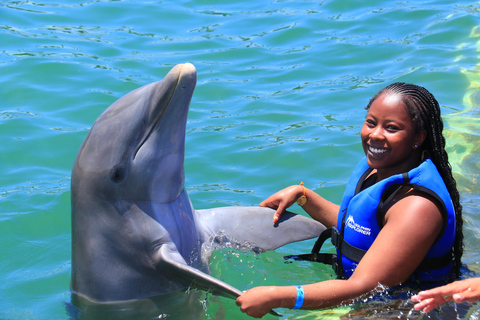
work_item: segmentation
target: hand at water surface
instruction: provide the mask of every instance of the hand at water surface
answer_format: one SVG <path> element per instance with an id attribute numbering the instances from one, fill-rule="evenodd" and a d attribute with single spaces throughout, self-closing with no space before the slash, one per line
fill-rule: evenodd
<path id="1" fill-rule="evenodd" d="M 423 310 L 425 312 L 429 312 L 441 305 L 447 302 L 453 301 L 456 303 L 468 302 L 470 304 L 480 300 L 480 278 L 474 278 L 454 282 L 447 285 L 424 291 L 419 292 L 417 295 L 411 297 L 412 301 L 418 303 L 413 307 L 417 310 Z"/>
<path id="2" fill-rule="evenodd" d="M 261 286 L 263 287 L 255 287 L 245 292 L 236 300 L 236 304 L 240 307 L 241 311 L 254 318 L 261 318 L 275 308 L 282 307 L 292 308 L 296 297 L 296 291 L 293 286 L 287 287 Z"/>

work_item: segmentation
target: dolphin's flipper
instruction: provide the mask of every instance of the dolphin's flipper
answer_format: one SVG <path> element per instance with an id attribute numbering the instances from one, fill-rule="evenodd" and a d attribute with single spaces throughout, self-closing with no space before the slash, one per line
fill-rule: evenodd
<path id="1" fill-rule="evenodd" d="M 170 274 L 178 280 L 182 279 L 186 284 L 211 293 L 215 295 L 223 296 L 228 298 L 235 299 L 243 293 L 240 290 L 235 288 L 228 284 L 201 271 L 186 264 L 184 260 L 179 253 L 170 246 L 165 245 L 160 248 L 157 254 L 157 265 L 162 271 Z"/>
<path id="2" fill-rule="evenodd" d="M 202 272 L 199 270 L 187 265 L 179 253 L 175 250 L 173 246 L 163 245 L 158 253 L 158 265 L 163 271 L 171 274 L 178 278 L 181 277 L 187 284 L 215 295 L 223 296 L 234 300 L 242 294 L 242 291 L 220 280 Z M 280 316 L 279 314 L 272 310 L 269 313 L 275 316 Z"/>
<path id="3" fill-rule="evenodd" d="M 203 230 L 205 239 L 214 239 L 215 237 L 224 236 L 230 241 L 242 246 L 257 248 L 262 251 L 273 250 L 289 243 L 318 237 L 322 231 L 326 229 L 324 225 L 313 219 L 289 212 L 285 212 L 277 223 L 273 224 L 274 209 L 263 207 L 222 207 L 203 210 L 197 210 L 198 219 L 204 226 Z"/>

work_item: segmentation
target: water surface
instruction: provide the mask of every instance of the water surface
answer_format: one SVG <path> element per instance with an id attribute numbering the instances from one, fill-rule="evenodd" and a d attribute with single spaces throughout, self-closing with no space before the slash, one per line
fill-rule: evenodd
<path id="1" fill-rule="evenodd" d="M 255 205 L 280 188 L 301 182 L 338 204 L 351 171 L 362 155 L 359 134 L 368 101 L 379 89 L 394 81 L 412 82 L 427 87 L 442 105 L 449 154 L 462 197 L 465 223 L 465 264 L 474 272 L 478 272 L 480 236 L 479 208 L 480 190 L 477 184 L 479 169 L 478 91 L 479 87 L 479 3 L 475 1 L 388 1 L 384 0 L 280 1 L 201 0 L 185 1 L 4 1 L 0 3 L 0 138 L 0 279 L 0 319 L 68 319 L 65 303 L 70 301 L 70 171 L 78 149 L 95 119 L 109 104 L 135 88 L 160 79 L 177 63 L 191 62 L 197 67 L 198 83 L 191 104 L 187 128 L 185 165 L 187 190 L 196 209 L 230 205 Z M 332 273 L 328 267 L 306 263 L 284 264 L 282 255 L 308 251 L 314 242 L 307 241 L 290 245 L 263 255 L 225 251 L 216 252 L 212 261 L 213 274 L 244 290 L 257 285 L 306 283 L 328 279 Z M 204 318 L 245 319 L 231 300 L 209 297 Z M 314 312 L 281 310 L 285 317 L 296 319 L 327 317 Z M 335 319 L 349 311 L 351 307 L 339 307 L 329 311 Z M 396 316 L 412 307 L 397 304 L 391 308 Z M 459 318 L 478 319 L 474 306 Z M 374 308 L 382 311 L 388 303 L 383 302 Z M 296 205 L 292 211 L 302 212 Z"/>

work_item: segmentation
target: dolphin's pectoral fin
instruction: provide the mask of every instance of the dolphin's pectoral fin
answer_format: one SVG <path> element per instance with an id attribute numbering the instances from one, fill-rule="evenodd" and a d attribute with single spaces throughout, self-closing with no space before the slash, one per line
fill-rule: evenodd
<path id="1" fill-rule="evenodd" d="M 157 266 L 161 267 L 163 272 L 170 273 L 176 277 L 181 277 L 186 284 L 213 294 L 229 298 L 234 300 L 242 294 L 242 291 L 222 281 L 202 272 L 199 270 L 187 265 L 181 255 L 171 246 L 165 245 L 161 247 L 158 253 L 158 259 Z M 272 310 L 269 313 L 275 316 L 281 316 L 281 315 Z"/>
<path id="2" fill-rule="evenodd" d="M 157 267 L 164 273 L 171 274 L 178 280 L 180 280 L 187 285 L 209 292 L 215 295 L 223 296 L 228 298 L 235 299 L 243 293 L 240 290 L 233 287 L 224 282 L 186 264 L 184 260 L 178 252 L 179 251 L 174 250 L 173 246 L 163 245 L 157 253 Z"/>
<path id="3" fill-rule="evenodd" d="M 326 229 L 324 225 L 310 218 L 289 212 L 285 212 L 277 223 L 273 224 L 274 209 L 263 207 L 222 207 L 196 211 L 200 221 L 204 226 L 204 237 L 212 239 L 221 236 L 227 237 L 231 241 L 244 247 L 251 247 L 251 249 L 269 250 L 273 250 L 289 243 L 318 237 L 322 231 Z"/>

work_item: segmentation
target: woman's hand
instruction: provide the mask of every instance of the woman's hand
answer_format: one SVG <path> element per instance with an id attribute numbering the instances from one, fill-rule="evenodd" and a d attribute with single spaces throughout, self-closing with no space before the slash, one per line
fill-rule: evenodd
<path id="1" fill-rule="evenodd" d="M 272 195 L 265 200 L 260 203 L 259 206 L 264 207 L 268 207 L 276 209 L 273 220 L 274 223 L 278 222 L 281 216 L 285 211 L 289 207 L 296 202 L 296 201 L 303 193 L 303 187 L 299 185 L 293 185 L 282 190 Z"/>
<path id="2" fill-rule="evenodd" d="M 411 297 L 412 302 L 419 302 L 413 307 L 417 310 L 423 309 L 424 312 L 428 312 L 445 303 L 451 301 L 458 303 L 464 302 L 473 303 L 480 300 L 480 278 L 473 278 L 460 281 L 456 281 L 447 285 L 424 291 L 419 292 L 417 295 Z"/>
<path id="3" fill-rule="evenodd" d="M 241 311 L 252 317 L 258 318 L 262 317 L 273 309 L 279 307 L 285 307 L 290 308 L 294 305 L 296 297 L 296 290 L 293 286 L 287 287 L 281 287 L 269 286 L 267 287 L 256 287 L 246 291 L 246 292 L 236 299 L 236 304 L 240 307 Z"/>
<path id="4" fill-rule="evenodd" d="M 257 318 L 261 318 L 271 310 L 274 308 L 271 305 L 271 300 L 270 296 L 274 293 L 274 287 L 256 287 L 249 290 L 244 293 L 244 294 L 237 298 L 236 303 L 240 308 L 242 312 L 243 312 L 250 316 Z"/>

